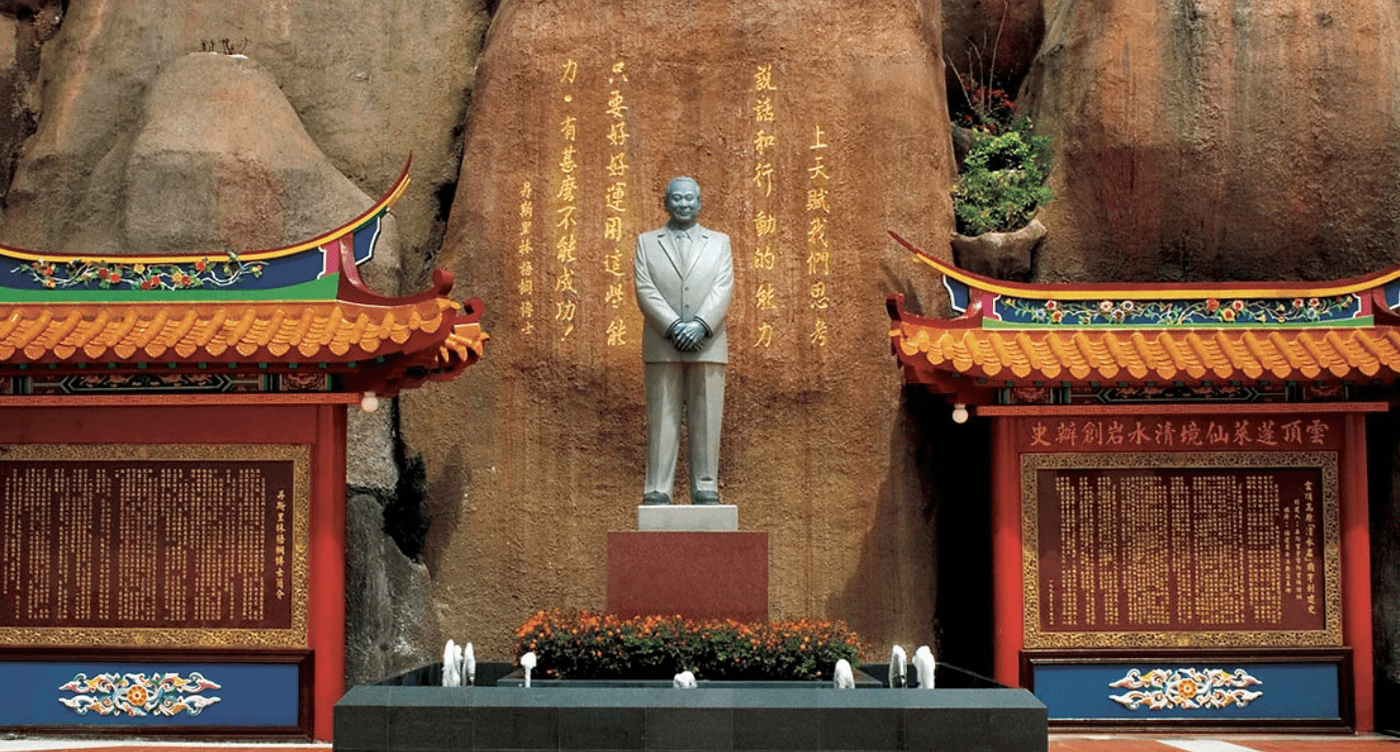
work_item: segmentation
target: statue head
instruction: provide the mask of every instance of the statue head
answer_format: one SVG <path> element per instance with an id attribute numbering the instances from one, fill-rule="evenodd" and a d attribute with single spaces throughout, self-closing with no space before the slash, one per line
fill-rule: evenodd
<path id="1" fill-rule="evenodd" d="M 670 217 L 670 225 L 684 229 L 694 225 L 702 206 L 701 199 L 701 190 L 697 180 L 682 176 L 671 179 L 668 184 L 663 202 Z"/>

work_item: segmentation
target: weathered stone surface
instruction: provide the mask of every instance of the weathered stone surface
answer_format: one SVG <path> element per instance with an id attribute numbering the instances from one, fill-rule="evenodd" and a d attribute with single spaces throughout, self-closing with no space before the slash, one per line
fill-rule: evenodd
<path id="1" fill-rule="evenodd" d="M 0 195 L 10 182 L 22 144 L 35 130 L 37 116 L 41 45 L 55 34 L 62 19 L 62 0 L 8 0 L 0 3 Z"/>
<path id="2" fill-rule="evenodd" d="M 954 235 L 951 243 L 955 261 L 959 267 L 971 272 L 998 279 L 1020 281 L 1029 278 L 1033 265 L 1033 251 L 1046 235 L 1046 227 L 1037 219 L 1033 218 L 1029 224 L 1012 232 L 995 232 L 974 236 Z"/>
<path id="3" fill-rule="evenodd" d="M 1400 7 L 1392 2 L 1355 2 L 1323 6 L 1298 0 L 1130 4 L 1060 0 L 1048 9 L 1046 38 L 1027 87 L 1039 130 L 1052 135 L 1054 200 L 1040 214 L 1050 233 L 1042 247 L 1038 276 L 1043 279 L 1150 280 L 1303 279 L 1338 278 L 1383 268 L 1400 260 Z"/>
<path id="4" fill-rule="evenodd" d="M 28 140 L 7 200 L 0 242 L 44 249 L 67 245 L 77 229 L 115 225 L 111 201 L 101 196 L 104 180 L 120 168 L 144 107 L 145 94 L 159 72 L 190 52 L 227 46 L 257 59 L 279 84 L 316 144 L 366 193 L 376 196 L 390 184 L 412 152 L 415 183 L 394 210 L 410 242 L 405 273 L 417 288 L 439 243 L 446 216 L 438 192 L 455 182 L 459 160 L 461 119 L 472 85 L 477 52 L 489 18 L 486 0 L 404 0 L 324 3 L 313 0 L 193 0 L 173 4 L 159 0 L 80 2 L 70 2 L 59 34 L 43 48 L 43 98 L 37 133 Z M 397 288 L 396 274 L 383 274 L 370 282 Z M 274 143 L 282 137 L 264 130 L 263 139 Z"/>
<path id="5" fill-rule="evenodd" d="M 240 252 L 290 244 L 328 230 L 366 210 L 374 201 L 338 172 L 309 137 L 275 81 L 252 60 L 216 53 L 194 53 L 172 61 L 150 85 L 132 143 L 109 152 L 90 181 L 84 203 L 96 215 L 57 250 L 74 256 L 83 251 L 114 254 L 130 248 L 149 253 L 173 253 L 205 250 L 217 255 L 224 247 Z M 397 253 L 395 233 L 385 231 L 376 254 L 380 269 L 391 268 Z"/>
<path id="6" fill-rule="evenodd" d="M 396 437 L 395 400 L 381 398 L 379 410 L 369 414 L 355 406 L 350 407 L 347 417 L 347 484 L 353 487 L 391 493 L 395 490 L 399 479 L 399 469 L 396 463 L 395 450 Z"/>
<path id="7" fill-rule="evenodd" d="M 440 659 L 443 638 L 426 566 L 406 558 L 383 531 L 383 507 L 375 497 L 367 494 L 352 494 L 347 505 L 346 568 L 346 685 L 371 683 Z"/>
<path id="8" fill-rule="evenodd" d="M 974 129 L 955 125 L 951 125 L 952 146 L 956 165 L 959 172 L 964 169 L 966 156 L 975 145 L 980 132 Z"/>
<path id="9" fill-rule="evenodd" d="M 942 45 L 944 58 L 950 65 L 948 86 L 956 87 L 955 71 L 983 83 L 992 82 L 1012 93 L 1029 70 L 1045 31 L 1045 21 L 1041 0 L 946 0 L 942 5 Z"/>
<path id="10" fill-rule="evenodd" d="M 721 472 L 725 500 L 739 505 L 742 528 L 770 532 L 770 600 L 774 617 L 844 617 L 875 644 L 927 642 L 933 630 L 933 541 L 918 471 L 900 415 L 901 375 L 889 357 L 884 295 L 899 290 L 932 313 L 939 283 L 888 239 L 892 228 L 936 252 L 948 253 L 953 172 L 938 37 L 937 2 L 788 1 L 758 5 L 728 0 L 680 6 L 647 0 L 582 8 L 541 0 L 503 4 L 486 45 L 468 127 L 462 175 L 442 259 L 472 293 L 487 299 L 491 355 L 453 384 L 432 386 L 401 397 L 408 450 L 426 455 L 432 525 L 426 555 L 449 633 L 475 641 L 483 656 L 510 655 L 510 629 L 537 608 L 605 605 L 606 532 L 633 529 L 643 479 L 643 401 L 640 326 L 630 279 L 635 235 L 664 223 L 660 197 L 669 176 L 690 173 L 704 188 L 702 222 L 732 236 L 737 290 L 729 316 L 730 358 Z M 560 222 L 578 238 L 572 262 L 559 261 Z M 814 218 L 823 221 L 828 263 L 812 258 Z M 824 185 L 830 210 L 809 201 L 809 190 Z M 759 238 L 760 219 L 776 218 L 776 233 Z M 757 154 L 759 131 L 775 135 L 774 145 Z M 824 347 L 813 343 L 819 318 L 828 324 Z M 522 262 L 530 262 L 530 293 L 522 293 Z M 759 119 L 771 97 L 773 120 Z M 773 165 L 771 195 L 763 170 Z"/>

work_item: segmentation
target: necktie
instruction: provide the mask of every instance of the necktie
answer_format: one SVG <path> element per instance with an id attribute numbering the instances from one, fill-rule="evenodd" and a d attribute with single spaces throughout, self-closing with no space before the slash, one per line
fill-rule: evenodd
<path id="1" fill-rule="evenodd" d="M 690 265 L 690 255 L 691 251 L 689 233 L 680 231 L 677 235 L 677 246 L 683 271 L 688 269 Z"/>

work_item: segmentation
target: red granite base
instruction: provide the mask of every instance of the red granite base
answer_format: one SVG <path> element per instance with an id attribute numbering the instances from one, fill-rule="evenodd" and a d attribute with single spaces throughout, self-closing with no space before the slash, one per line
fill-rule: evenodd
<path id="1" fill-rule="evenodd" d="M 768 620 L 768 534 L 763 532 L 642 532 L 620 531 L 608 533 L 608 612 L 623 617 L 646 615 L 679 615 L 688 619 L 733 619 L 747 622 Z"/>

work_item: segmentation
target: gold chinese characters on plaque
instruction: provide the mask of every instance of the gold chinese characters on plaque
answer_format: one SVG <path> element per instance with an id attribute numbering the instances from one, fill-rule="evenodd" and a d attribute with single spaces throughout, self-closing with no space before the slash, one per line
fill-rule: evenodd
<path id="1" fill-rule="evenodd" d="M 1104 647 L 1280 647 L 1341 645 L 1339 500 L 1336 452 L 1269 452 L 1022 454 L 1022 526 L 1025 647 L 1031 648 Z"/>
<path id="2" fill-rule="evenodd" d="M 301 647 L 307 642 L 308 521 L 310 508 L 309 447 L 300 445 L 33 445 L 0 446 L 0 645 L 242 647 Z"/>

